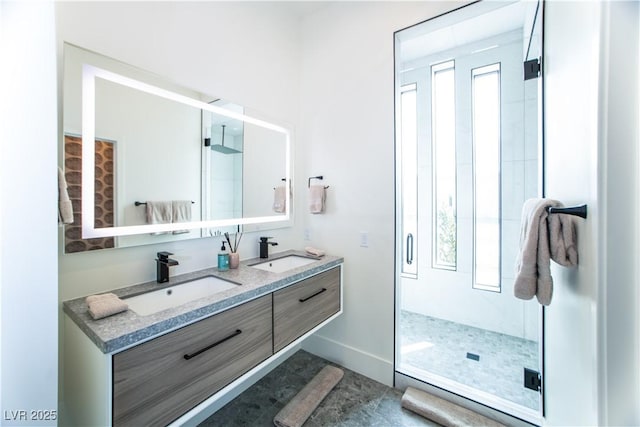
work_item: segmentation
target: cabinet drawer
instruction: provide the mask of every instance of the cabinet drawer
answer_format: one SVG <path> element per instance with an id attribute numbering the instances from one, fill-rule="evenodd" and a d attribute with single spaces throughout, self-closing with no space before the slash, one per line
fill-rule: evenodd
<path id="1" fill-rule="evenodd" d="M 273 293 L 273 301 L 274 319 L 274 352 L 278 351 L 340 310 L 340 266 Z"/>
<path id="2" fill-rule="evenodd" d="M 272 296 L 267 295 L 147 342 L 113 356 L 113 423 L 118 426 L 166 425 L 180 416 L 258 364 L 272 355 Z"/>

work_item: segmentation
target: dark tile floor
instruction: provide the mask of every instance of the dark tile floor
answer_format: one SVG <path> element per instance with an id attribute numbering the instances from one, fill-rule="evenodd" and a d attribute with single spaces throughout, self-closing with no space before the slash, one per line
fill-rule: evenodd
<path id="1" fill-rule="evenodd" d="M 353 426 L 404 427 L 437 426 L 437 425 L 401 407 L 402 392 L 384 385 L 347 369 L 343 368 L 345 375 L 333 390 L 321 403 L 304 425 L 308 427 L 349 427 Z M 199 425 L 203 427 L 218 426 L 230 427 L 239 426 L 273 426 L 273 420 L 275 416 L 325 365 L 333 363 L 304 351 L 300 350 L 255 384 Z"/>

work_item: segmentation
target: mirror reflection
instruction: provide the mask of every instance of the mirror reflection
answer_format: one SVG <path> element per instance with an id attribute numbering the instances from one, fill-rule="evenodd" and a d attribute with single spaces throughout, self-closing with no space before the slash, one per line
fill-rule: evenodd
<path id="1" fill-rule="evenodd" d="M 220 234 L 225 231 L 237 231 L 240 224 L 271 223 L 289 220 L 289 212 L 273 212 L 274 188 L 289 177 L 288 156 L 289 134 L 284 128 L 246 116 L 243 107 L 165 82 L 162 78 L 98 54 L 65 44 L 63 164 L 75 213 L 74 222 L 65 228 L 65 252 L 70 252 L 145 244 Z M 92 83 L 83 89 L 83 66 L 91 64 Z M 85 68 L 84 85 L 88 81 Z M 95 119 L 88 126 L 87 118 Z"/>

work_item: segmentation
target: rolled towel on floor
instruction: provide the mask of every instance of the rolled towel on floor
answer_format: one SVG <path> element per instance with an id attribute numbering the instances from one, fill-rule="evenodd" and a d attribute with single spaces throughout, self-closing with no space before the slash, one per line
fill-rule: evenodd
<path id="1" fill-rule="evenodd" d="M 401 400 L 402 407 L 446 427 L 465 427 L 469 426 L 488 427 L 504 427 L 504 425 L 484 416 L 423 391 L 408 387 L 405 392 Z"/>
<path id="2" fill-rule="evenodd" d="M 342 378 L 344 374 L 342 370 L 336 367 L 327 365 L 274 417 L 274 425 L 280 427 L 299 427 L 303 425 L 308 418 L 322 401 Z"/>
<path id="3" fill-rule="evenodd" d="M 88 311 L 92 318 L 96 320 L 126 311 L 128 309 L 128 305 L 113 293 L 88 296 L 85 300 L 88 307 Z"/>

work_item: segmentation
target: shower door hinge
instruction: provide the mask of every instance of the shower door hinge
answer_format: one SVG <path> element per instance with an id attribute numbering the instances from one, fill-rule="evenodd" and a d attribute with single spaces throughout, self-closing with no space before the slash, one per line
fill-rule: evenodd
<path id="1" fill-rule="evenodd" d="M 537 78 L 541 75 L 540 74 L 541 70 L 540 59 L 529 60 L 524 62 L 524 81 Z"/>
<path id="2" fill-rule="evenodd" d="M 536 391 L 541 391 L 541 387 L 542 379 L 540 373 L 531 369 L 524 368 L 524 387 Z"/>

